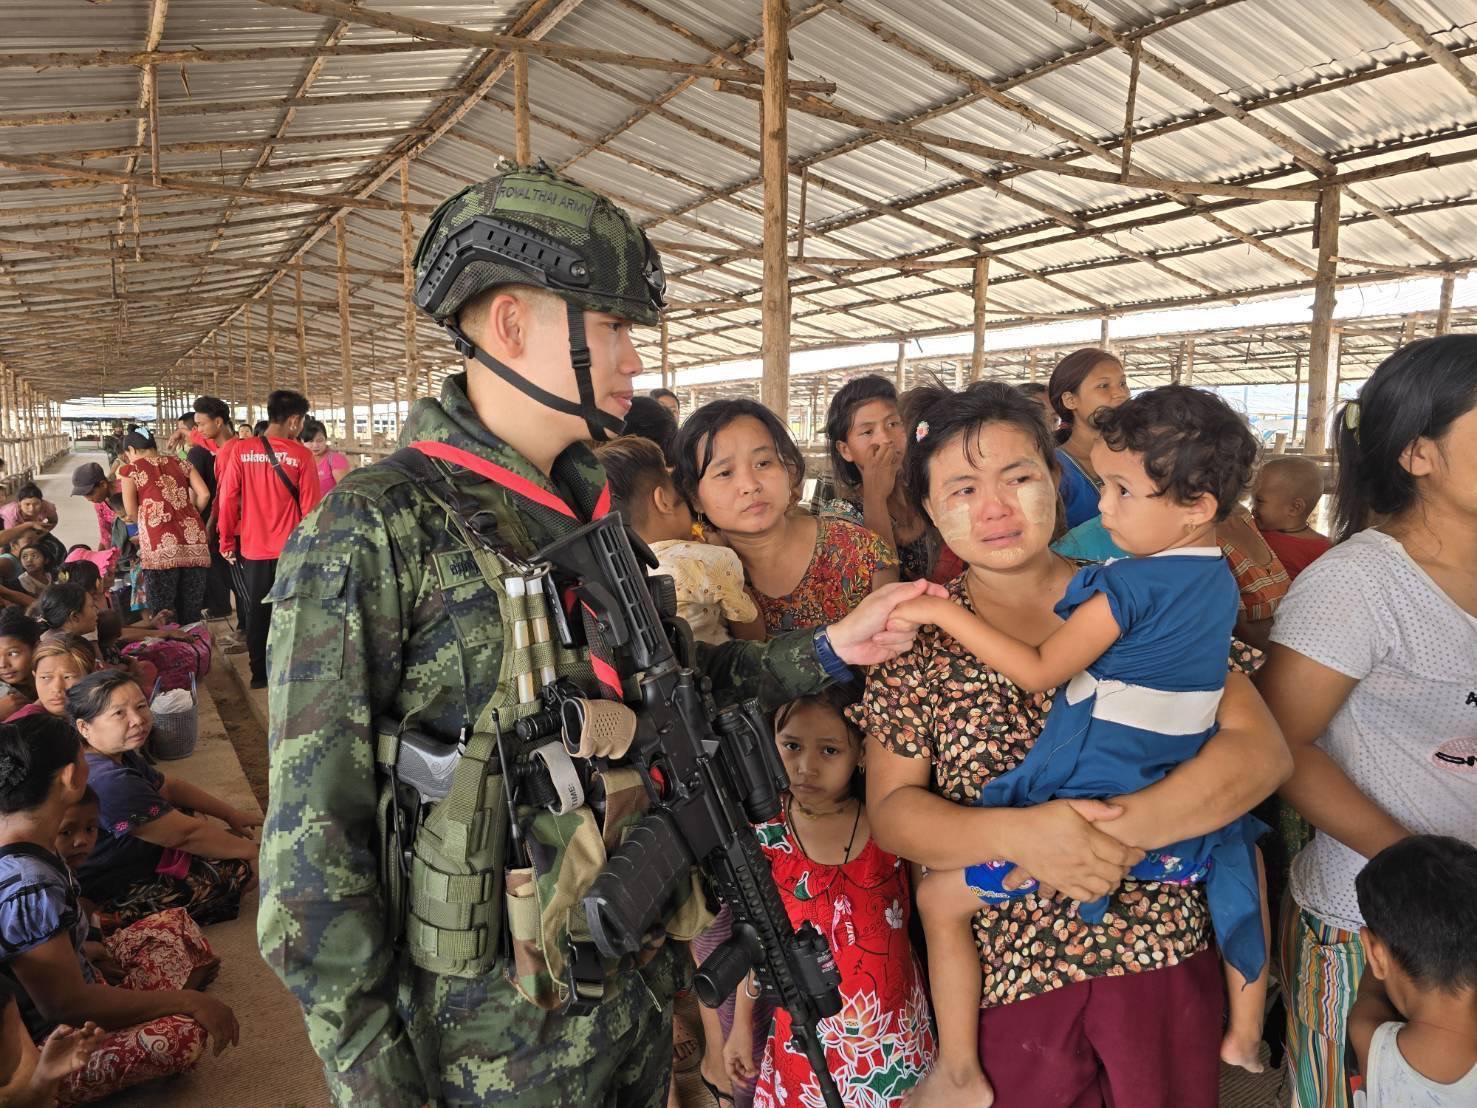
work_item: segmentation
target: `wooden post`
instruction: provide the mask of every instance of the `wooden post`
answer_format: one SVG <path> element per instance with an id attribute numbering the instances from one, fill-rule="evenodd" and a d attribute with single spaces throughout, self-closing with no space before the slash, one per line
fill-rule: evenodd
<path id="1" fill-rule="evenodd" d="M 1302 381 L 1302 371 L 1303 357 L 1302 353 L 1297 353 L 1295 361 L 1295 390 L 1292 429 L 1288 440 L 1290 445 L 1296 442 L 1298 434 L 1301 411 Z"/>
<path id="2" fill-rule="evenodd" d="M 1181 369 L 1181 383 L 1188 385 L 1194 384 L 1194 379 L 1196 348 L 1196 342 L 1194 338 L 1190 338 L 1185 341 L 1183 351 L 1183 363 Z"/>
<path id="3" fill-rule="evenodd" d="M 788 425 L 789 389 L 790 300 L 787 249 L 788 152 L 787 147 L 788 53 L 789 0 L 763 0 L 763 22 L 764 71 L 761 119 L 761 163 L 763 186 L 763 254 L 762 341 L 763 374 L 761 384 L 761 401 Z"/>
<path id="4" fill-rule="evenodd" d="M 1442 279 L 1438 312 L 1435 327 L 1435 335 L 1440 336 L 1449 333 L 1453 305 L 1455 274 L 1445 274 Z"/>
<path id="5" fill-rule="evenodd" d="M 1331 357 L 1335 356 L 1336 348 L 1332 340 L 1332 323 L 1336 298 L 1337 252 L 1340 195 L 1338 185 L 1324 185 L 1317 209 L 1316 244 L 1318 257 L 1309 352 L 1309 379 L 1307 395 L 1305 454 L 1319 456 L 1327 451 L 1327 422 L 1330 404 L 1328 391 L 1332 373 Z"/>
<path id="6" fill-rule="evenodd" d="M 515 160 L 519 166 L 532 165 L 528 95 L 528 81 L 527 54 L 519 52 L 513 58 L 514 79 Z"/>
<path id="7" fill-rule="evenodd" d="M 1110 335 L 1110 316 L 1104 315 L 1101 320 L 1100 333 L 1100 348 L 1107 351 L 1112 351 L 1112 347 Z"/>
<path id="8" fill-rule="evenodd" d="M 399 375 L 391 373 L 393 404 L 391 426 L 391 434 L 398 441 L 402 419 L 401 414 L 401 398 L 400 379 Z"/>
<path id="9" fill-rule="evenodd" d="M 1415 339 L 1417 330 L 1417 322 L 1414 316 L 1409 316 L 1402 323 L 1401 335 L 1397 346 L 1404 346 Z"/>
<path id="10" fill-rule="evenodd" d="M 353 374 L 350 320 L 349 316 L 346 235 L 343 216 L 339 216 L 334 221 L 337 250 L 338 276 L 338 308 L 340 329 L 342 385 L 342 399 L 346 442 L 352 442 L 357 438 L 353 406 Z"/>
<path id="11" fill-rule="evenodd" d="M 413 403 L 418 394 L 418 357 L 416 327 L 416 307 L 414 301 L 414 280 L 412 226 L 409 209 L 409 184 L 408 159 L 402 159 L 400 168 L 402 264 L 404 299 L 404 335 L 408 399 Z"/>
<path id="12" fill-rule="evenodd" d="M 1032 383 L 1037 383 L 1039 375 L 1039 364 L 1038 351 L 1032 347 L 1027 353 L 1028 380 Z"/>
<path id="13" fill-rule="evenodd" d="M 982 253 L 976 258 L 973 269 L 972 295 L 973 303 L 973 341 L 970 365 L 970 381 L 979 381 L 983 372 L 986 324 L 985 314 L 989 274 L 989 256 Z"/>
<path id="14" fill-rule="evenodd" d="M 267 389 L 268 395 L 277 389 L 276 374 L 276 354 L 274 300 L 269 290 L 266 300 L 266 333 Z"/>
<path id="15" fill-rule="evenodd" d="M 236 375 L 237 368 L 235 358 L 235 326 L 234 321 L 227 327 L 226 338 L 226 391 L 230 394 L 230 398 L 227 402 L 232 409 L 232 423 L 236 420 L 235 403 L 239 395 L 239 387 Z"/>
<path id="16" fill-rule="evenodd" d="M 894 370 L 894 386 L 897 392 L 901 393 L 904 389 L 906 366 L 906 341 L 898 341 L 897 355 Z"/>
<path id="17" fill-rule="evenodd" d="M 662 387 L 671 389 L 671 376 L 669 338 L 669 326 L 667 320 L 663 318 L 660 324 L 660 374 Z"/>
<path id="18" fill-rule="evenodd" d="M 219 354 L 219 329 L 211 333 L 212 395 L 218 398 L 220 397 L 219 382 L 219 369 L 220 365 Z"/>
<path id="19" fill-rule="evenodd" d="M 243 312 L 244 320 L 244 384 L 246 420 L 249 426 L 255 424 L 255 388 L 253 379 L 252 344 L 251 322 L 252 318 L 251 310 Z"/>
<path id="20" fill-rule="evenodd" d="M 305 396 L 308 391 L 308 380 L 302 286 L 302 272 L 299 268 L 295 274 L 296 344 L 300 386 L 300 390 Z"/>

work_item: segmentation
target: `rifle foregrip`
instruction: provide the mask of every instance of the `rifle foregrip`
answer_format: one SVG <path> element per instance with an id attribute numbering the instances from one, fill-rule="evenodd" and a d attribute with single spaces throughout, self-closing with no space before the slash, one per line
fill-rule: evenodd
<path id="1" fill-rule="evenodd" d="M 581 899 L 593 939 L 602 956 L 613 958 L 637 953 L 648 930 L 657 923 L 681 882 L 687 879 L 693 861 L 674 823 L 665 811 L 657 810 L 644 817 L 631 831 Z"/>

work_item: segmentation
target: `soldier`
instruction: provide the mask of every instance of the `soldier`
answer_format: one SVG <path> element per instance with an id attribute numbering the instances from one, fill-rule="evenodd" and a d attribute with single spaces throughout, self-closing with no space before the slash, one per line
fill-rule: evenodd
<path id="1" fill-rule="evenodd" d="M 670 1071 L 672 1001 L 684 964 L 668 942 L 643 962 L 598 967 L 583 1015 L 533 1004 L 522 968 L 510 972 L 502 913 L 504 857 L 493 858 L 486 882 L 443 859 L 434 892 L 397 889 L 399 857 L 414 855 L 412 886 L 426 871 L 422 856 L 460 841 L 433 814 L 414 832 L 384 815 L 391 750 L 413 730 L 494 774 L 487 737 L 538 705 L 510 702 L 504 648 L 519 637 L 508 614 L 524 603 L 474 547 L 488 533 L 503 571 L 607 509 L 604 475 L 584 443 L 619 431 L 641 368 L 630 327 L 657 324 L 665 290 L 660 260 L 642 231 L 609 200 L 546 169 L 502 166 L 498 176 L 463 190 L 436 210 L 417 251 L 417 303 L 452 334 L 467 370 L 446 380 L 439 399 L 416 403 L 401 438 L 416 449 L 347 476 L 294 532 L 279 563 L 270 644 L 270 802 L 262 846 L 259 936 L 264 956 L 297 997 L 339 1105 L 661 1105 Z M 730 696 L 803 694 L 908 648 L 914 628 L 889 619 L 892 607 L 924 590 L 922 583 L 881 589 L 847 618 L 828 627 L 713 649 L 703 663 L 716 688 Z M 570 651 L 559 666 L 590 692 L 597 690 L 588 655 Z M 488 854 L 507 851 L 503 826 L 482 841 Z M 495 788 L 466 798 L 496 808 Z M 473 819 L 461 829 L 474 839 L 483 823 Z M 468 903 L 452 905 L 470 884 L 477 887 Z M 462 862 L 482 848 L 463 847 Z"/>

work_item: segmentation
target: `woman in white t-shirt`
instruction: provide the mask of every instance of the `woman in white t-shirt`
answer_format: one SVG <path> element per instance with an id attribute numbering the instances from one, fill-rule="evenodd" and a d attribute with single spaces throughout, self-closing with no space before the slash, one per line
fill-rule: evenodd
<path id="1" fill-rule="evenodd" d="M 1477 845 L 1477 335 L 1451 335 L 1407 344 L 1383 362 L 1338 418 L 1337 545 L 1300 575 L 1277 613 L 1270 654 L 1258 683 L 1293 752 L 1296 770 L 1280 793 L 1318 832 L 1294 861 L 1283 925 L 1282 968 L 1288 994 L 1288 1053 L 1296 1108 L 1343 1108 L 1348 1103 L 1343 1068 L 1345 1024 L 1364 967 L 1353 878 L 1368 858 L 1410 833 L 1449 835 Z"/>

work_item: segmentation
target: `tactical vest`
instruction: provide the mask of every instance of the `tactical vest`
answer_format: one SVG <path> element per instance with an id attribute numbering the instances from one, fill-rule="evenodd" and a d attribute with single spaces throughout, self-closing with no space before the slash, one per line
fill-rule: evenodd
<path id="1" fill-rule="evenodd" d="M 401 817 L 408 799 L 398 773 L 405 720 L 377 728 L 376 759 L 380 788 L 377 811 L 381 881 L 391 928 L 414 965 L 439 974 L 477 978 L 501 966 L 526 999 L 542 1008 L 586 1011 L 604 995 L 604 979 L 618 964 L 598 958 L 580 900 L 615 848 L 648 808 L 642 778 L 632 769 L 614 768 L 593 774 L 576 790 L 554 770 L 570 761 L 558 738 L 526 745 L 515 735 L 516 722 L 540 711 L 539 691 L 558 677 L 589 685 L 589 655 L 554 641 L 543 578 L 548 568 L 529 565 L 496 539 L 476 530 L 455 506 L 456 496 L 444 471 L 426 456 L 407 447 L 379 464 L 406 474 L 430 511 L 443 510 L 450 533 L 472 558 L 498 606 L 503 645 L 495 691 L 463 731 L 448 794 L 420 811 L 408 829 Z M 691 939 L 712 920 L 703 896 L 689 896 L 666 929 L 675 939 Z M 515 828 L 523 856 L 510 860 L 510 830 Z"/>

